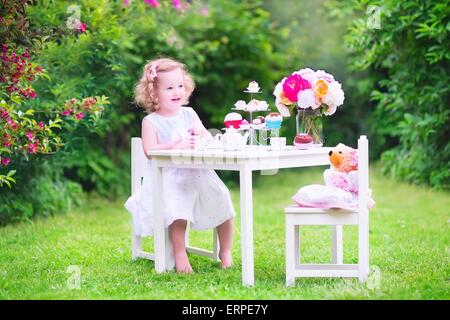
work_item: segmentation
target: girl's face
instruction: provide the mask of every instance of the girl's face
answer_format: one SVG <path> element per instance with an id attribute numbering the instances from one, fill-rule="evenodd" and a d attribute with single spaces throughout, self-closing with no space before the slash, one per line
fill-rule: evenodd
<path id="1" fill-rule="evenodd" d="M 184 82 L 182 70 L 178 68 L 168 72 L 164 72 L 158 73 L 158 86 L 157 90 L 158 100 L 159 101 L 158 105 L 160 109 L 164 109 L 168 111 L 174 111 L 181 107 L 185 100 L 186 92 L 184 86 Z"/>

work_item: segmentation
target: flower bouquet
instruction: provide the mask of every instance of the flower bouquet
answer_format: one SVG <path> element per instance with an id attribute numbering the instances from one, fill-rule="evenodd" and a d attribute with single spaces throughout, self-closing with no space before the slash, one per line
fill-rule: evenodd
<path id="1" fill-rule="evenodd" d="M 276 99 L 275 103 L 281 115 L 285 117 L 289 117 L 294 108 L 297 112 L 296 119 L 296 137 L 294 141 L 294 145 L 302 150 L 311 146 L 319 146 L 323 145 L 322 127 L 321 115 L 329 116 L 335 113 L 338 106 L 342 105 L 344 100 L 344 93 L 339 82 L 335 81 L 334 77 L 322 70 L 315 71 L 309 68 L 305 68 L 294 72 L 289 76 L 282 79 L 276 86 L 273 93 Z"/>

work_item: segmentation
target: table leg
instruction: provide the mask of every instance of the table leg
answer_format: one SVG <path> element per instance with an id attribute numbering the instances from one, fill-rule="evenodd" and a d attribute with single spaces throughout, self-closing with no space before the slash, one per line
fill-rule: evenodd
<path id="1" fill-rule="evenodd" d="M 157 273 L 161 273 L 166 271 L 166 229 L 164 225 L 164 218 L 162 210 L 162 201 L 158 197 L 159 192 L 154 192 L 157 190 L 162 190 L 162 167 L 159 167 L 155 160 L 153 160 L 152 173 L 152 187 L 153 193 L 152 197 L 152 202 L 154 218 L 154 234 L 155 268 Z"/>
<path id="2" fill-rule="evenodd" d="M 244 286 L 254 286 L 254 269 L 253 234 L 253 211 L 252 188 L 252 170 L 245 165 L 240 171 L 240 194 L 241 228 L 241 239 L 242 261 L 242 281 Z"/>

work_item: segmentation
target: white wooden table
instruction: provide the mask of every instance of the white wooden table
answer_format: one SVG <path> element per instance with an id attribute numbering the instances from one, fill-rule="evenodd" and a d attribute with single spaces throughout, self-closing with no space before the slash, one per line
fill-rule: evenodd
<path id="1" fill-rule="evenodd" d="M 161 182 L 162 168 L 167 167 L 225 170 L 239 171 L 240 177 L 240 198 L 241 232 L 242 272 L 242 281 L 244 286 L 254 286 L 253 217 L 252 171 L 324 165 L 329 165 L 329 159 L 328 154 L 331 148 L 324 147 L 305 150 L 297 150 L 291 147 L 281 151 L 272 151 L 266 146 L 247 146 L 245 150 L 239 151 L 208 150 L 202 151 L 189 149 L 163 150 L 155 150 L 147 153 L 152 157 L 153 176 L 152 183 L 153 190 L 162 190 Z M 155 253 L 155 264 L 156 272 L 161 273 L 167 271 L 165 241 L 168 236 L 164 227 L 164 218 L 162 212 L 161 201 L 153 200 L 153 208 L 155 215 L 154 235 Z"/>

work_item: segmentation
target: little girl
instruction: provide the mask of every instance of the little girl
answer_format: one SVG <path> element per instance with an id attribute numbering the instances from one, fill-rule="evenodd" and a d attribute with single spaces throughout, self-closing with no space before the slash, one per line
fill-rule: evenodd
<path id="1" fill-rule="evenodd" d="M 165 224 L 169 231 L 169 237 L 174 250 L 175 265 L 177 272 L 186 273 L 191 273 L 192 269 L 187 256 L 185 244 L 185 234 L 188 220 L 193 230 L 203 230 L 213 228 L 217 228 L 220 247 L 219 256 L 222 268 L 229 268 L 232 263 L 231 251 L 233 232 L 233 218 L 235 214 L 229 191 L 213 169 L 200 169 L 162 168 L 163 190 L 151 190 L 151 160 L 146 170 L 141 189 L 138 193 L 130 197 L 124 205 L 132 215 L 135 231 L 138 235 L 148 236 L 153 234 L 152 192 L 158 193 L 157 201 L 162 201 Z M 145 109 L 148 114 L 142 121 L 142 143 L 145 154 L 150 150 L 193 148 L 196 136 L 209 135 L 195 111 L 190 107 L 184 107 L 195 87 L 195 83 L 183 63 L 167 58 L 162 58 L 148 62 L 145 66 L 143 74 L 135 89 L 135 102 Z"/>

